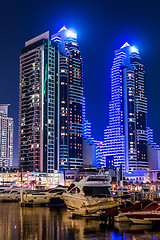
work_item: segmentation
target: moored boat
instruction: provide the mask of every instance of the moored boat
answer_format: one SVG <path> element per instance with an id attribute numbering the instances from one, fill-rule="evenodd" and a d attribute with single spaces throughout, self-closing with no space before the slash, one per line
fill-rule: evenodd
<path id="1" fill-rule="evenodd" d="M 47 191 L 41 191 L 43 192 L 38 191 L 34 191 L 30 193 L 27 193 L 23 195 L 23 200 L 24 204 L 31 203 L 29 204 L 37 205 L 46 204 L 50 203 L 51 198 L 53 202 L 54 197 L 55 198 L 61 198 L 62 193 L 67 189 L 67 187 L 59 185 L 58 186 L 52 189 L 50 189 Z"/>
<path id="2" fill-rule="evenodd" d="M 114 221 L 117 222 L 130 222 L 131 220 L 124 214 L 126 213 L 121 212 L 116 216 L 114 216 Z"/>
<path id="3" fill-rule="evenodd" d="M 146 218 L 141 219 L 139 218 L 129 218 L 131 222 L 133 222 L 135 224 L 140 224 L 147 225 L 151 225 L 152 223 L 153 222 Z"/>
<path id="4" fill-rule="evenodd" d="M 91 213 L 95 212 L 99 210 L 103 210 L 117 205 L 117 204 L 113 199 L 111 196 L 111 189 L 110 178 L 109 174 L 103 171 L 102 171 L 97 175 L 91 175 L 86 177 L 82 179 L 78 182 L 74 182 L 67 191 L 62 194 L 63 199 L 66 204 L 67 208 L 74 210 L 75 210 L 81 214 Z"/>
<path id="5" fill-rule="evenodd" d="M 21 196 L 22 189 L 18 187 L 14 187 L 10 190 L 8 190 L 4 192 L 0 193 L 0 201 L 3 202 L 18 202 L 20 200 Z M 24 192 L 27 190 L 23 189 L 23 193 Z"/>
<path id="6" fill-rule="evenodd" d="M 5 182 L 1 185 L 0 186 L 0 193 L 4 193 L 9 191 L 15 187 L 16 183 L 16 181 L 12 181 L 14 182 Z"/>
<path id="7" fill-rule="evenodd" d="M 153 224 L 151 223 L 160 221 L 160 206 L 155 202 L 150 202 L 146 207 L 139 209 L 130 209 L 130 211 L 125 211 L 126 210 L 125 208 L 123 213 L 123 209 L 122 208 L 118 215 L 114 217 L 114 220 L 118 222 L 126 221 L 130 221 L 134 223 L 135 224 Z"/>

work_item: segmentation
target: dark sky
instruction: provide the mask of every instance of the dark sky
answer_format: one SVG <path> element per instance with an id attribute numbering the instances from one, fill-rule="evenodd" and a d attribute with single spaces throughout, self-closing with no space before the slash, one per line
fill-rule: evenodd
<path id="1" fill-rule="evenodd" d="M 26 41 L 48 30 L 51 34 L 55 33 L 64 25 L 68 28 L 73 28 L 77 32 L 82 58 L 83 56 L 83 70 L 84 92 L 86 99 L 86 114 L 88 119 L 92 124 L 92 135 L 98 140 L 103 140 L 103 132 L 108 123 L 108 106 L 110 99 L 110 71 L 114 55 L 114 51 L 119 48 L 127 41 L 138 48 L 145 68 L 146 76 L 146 95 L 148 99 L 148 125 L 154 129 L 154 141 L 160 144 L 160 78 L 159 74 L 160 64 L 160 0 L 133 0 L 135 1 L 106 0 L 102 1 L 78 0 L 71 1 L 67 0 L 44 0 L 30 0 L 26 1 L 14 0 L 0 0 L 0 83 L 0 103 L 11 103 L 9 115 L 14 118 L 14 165 L 17 161 L 18 151 L 18 110 L 19 78 L 19 57 L 23 46 Z"/>

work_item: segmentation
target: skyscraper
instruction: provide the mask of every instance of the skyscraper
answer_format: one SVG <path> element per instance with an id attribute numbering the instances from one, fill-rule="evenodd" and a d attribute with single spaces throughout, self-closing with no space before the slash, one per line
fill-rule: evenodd
<path id="1" fill-rule="evenodd" d="M 13 158 L 13 118 L 9 117 L 8 116 L 8 106 L 11 104 L 0 104 L 0 166 L 2 166 L 7 167 L 12 166 Z"/>
<path id="2" fill-rule="evenodd" d="M 154 137 L 153 139 L 153 129 L 152 129 L 149 127 L 147 127 L 147 154 L 149 167 L 151 170 L 160 169 L 160 146 L 153 141 Z"/>
<path id="3" fill-rule="evenodd" d="M 82 137 L 83 133 L 82 116 L 83 95 L 82 72 L 82 59 L 80 53 L 79 47 L 77 41 L 77 35 L 73 32 L 64 27 L 59 30 L 60 31 L 52 36 L 51 40 L 60 44 L 60 50 L 61 54 L 60 61 L 60 77 L 61 81 L 60 94 L 60 107 L 59 105 L 60 113 L 60 129 L 59 156 L 60 166 L 59 164 L 61 170 L 75 168 L 83 166 L 82 149 Z"/>
<path id="4" fill-rule="evenodd" d="M 147 104 L 147 100 L 145 96 L 145 87 L 144 83 L 145 79 L 144 74 L 145 74 L 138 50 L 133 46 L 131 46 L 126 42 L 119 50 L 115 51 L 115 56 L 112 67 L 111 72 L 111 101 L 109 105 L 109 126 L 105 129 L 104 136 L 104 156 L 107 166 L 120 166 L 122 163 L 124 171 L 128 172 L 132 170 L 142 170 L 148 168 L 147 153 L 147 135 L 146 124 Z"/>
<path id="5" fill-rule="evenodd" d="M 50 40 L 49 31 L 25 43 L 20 59 L 20 87 L 19 132 L 19 165 L 25 169 L 52 173 L 55 170 L 61 170 L 77 168 L 81 167 L 83 163 L 82 152 L 82 135 L 83 131 L 82 124 L 82 101 L 83 97 L 82 76 L 82 60 L 78 46 L 76 34 L 64 27 L 60 31 L 53 35 Z"/>
<path id="6" fill-rule="evenodd" d="M 82 146 L 83 158 L 84 167 L 96 167 L 98 168 L 105 167 L 105 163 L 103 158 L 103 142 L 95 140 L 92 136 L 91 129 L 91 124 L 86 118 L 85 99 L 84 97 L 83 100 L 83 108 L 82 112 L 83 128 L 83 142 Z"/>

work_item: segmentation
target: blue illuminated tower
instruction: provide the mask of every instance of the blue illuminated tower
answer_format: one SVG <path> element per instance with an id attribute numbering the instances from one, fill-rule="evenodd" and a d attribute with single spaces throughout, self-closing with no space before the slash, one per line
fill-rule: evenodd
<path id="1" fill-rule="evenodd" d="M 71 169 L 83 167 L 82 149 L 82 137 L 83 133 L 82 116 L 83 93 L 82 74 L 82 58 L 80 53 L 79 46 L 77 40 L 77 34 L 70 30 L 68 30 L 64 25 L 56 34 L 52 35 L 51 40 L 59 45 L 60 56 L 59 60 L 60 76 L 60 83 L 59 90 L 60 88 L 59 97 L 59 112 L 58 116 L 59 120 L 59 168 L 61 170 Z"/>
<path id="2" fill-rule="evenodd" d="M 111 101 L 109 105 L 109 126 L 105 129 L 104 134 L 104 158 L 106 162 L 106 166 L 118 166 L 123 165 L 123 169 L 127 172 L 134 170 L 142 170 L 148 168 L 147 153 L 147 137 L 146 124 L 147 104 L 147 100 L 145 96 L 144 75 L 143 65 L 141 63 L 139 54 L 138 49 L 125 43 L 122 47 L 115 52 L 115 56 L 112 67 L 111 72 Z"/>

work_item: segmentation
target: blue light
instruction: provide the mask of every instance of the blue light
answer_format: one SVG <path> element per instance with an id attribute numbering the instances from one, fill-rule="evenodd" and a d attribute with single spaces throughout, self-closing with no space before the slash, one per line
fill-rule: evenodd
<path id="1" fill-rule="evenodd" d="M 130 49 L 132 53 L 138 53 L 139 55 L 139 53 L 138 49 L 134 46 L 131 46 Z"/>
<path id="2" fill-rule="evenodd" d="M 66 33 L 66 36 L 69 38 L 75 38 L 76 39 L 77 38 L 77 34 L 74 32 L 70 30 L 69 29 Z"/>
<path id="3" fill-rule="evenodd" d="M 52 37 L 51 40 L 53 41 L 61 44 L 62 42 L 60 37 L 58 36 L 54 37 Z"/>
<path id="4" fill-rule="evenodd" d="M 67 29 L 64 25 L 58 32 L 66 31 Z"/>
<path id="5" fill-rule="evenodd" d="M 120 49 L 127 47 L 131 46 L 129 45 L 127 41 Z"/>

